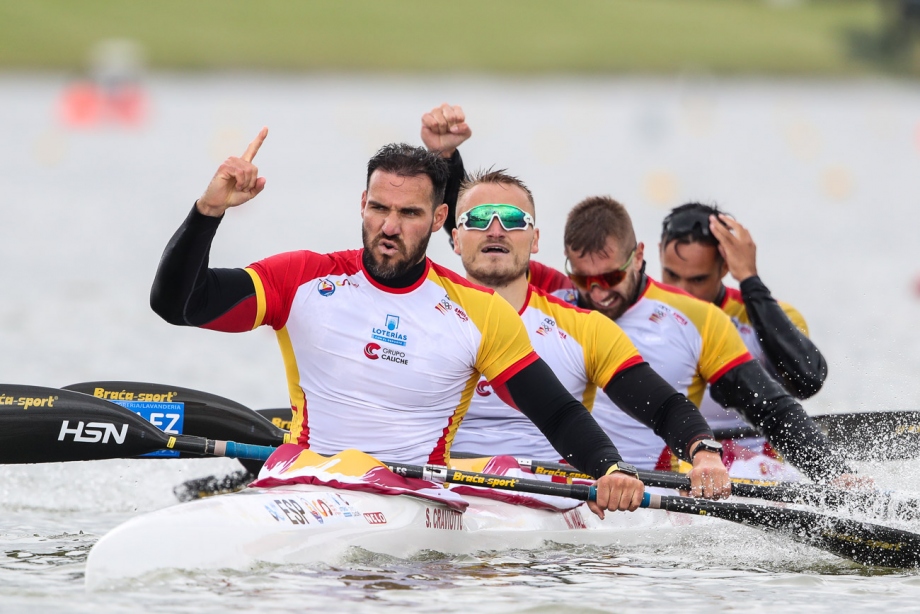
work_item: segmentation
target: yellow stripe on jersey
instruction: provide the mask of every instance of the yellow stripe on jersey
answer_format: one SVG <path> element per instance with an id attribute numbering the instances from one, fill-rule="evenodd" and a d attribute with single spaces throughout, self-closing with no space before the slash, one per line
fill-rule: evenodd
<path id="1" fill-rule="evenodd" d="M 491 382 L 534 352 L 522 320 L 510 304 L 496 293 L 491 293 L 461 282 L 460 278 L 456 281 L 441 275 L 433 267 L 429 270 L 428 279 L 444 288 L 450 301 L 458 305 L 476 326 L 482 335 L 474 367 Z"/>
<path id="2" fill-rule="evenodd" d="M 290 430 L 290 438 L 292 442 L 299 443 L 299 439 L 302 432 L 306 402 L 306 396 L 300 385 L 300 375 L 292 343 L 286 327 L 276 331 L 276 335 L 282 355 L 293 413 Z"/>
<path id="3" fill-rule="evenodd" d="M 252 328 L 253 330 L 262 325 L 265 316 L 267 303 L 263 284 L 260 278 L 256 272 L 248 267 L 244 269 L 252 279 L 255 287 L 257 302 L 257 311 L 254 324 Z"/>
<path id="4" fill-rule="evenodd" d="M 742 324 L 751 324 L 745 305 L 741 299 L 740 292 L 729 289 L 725 302 L 721 309 L 731 317 L 737 318 Z M 794 306 L 782 301 L 777 301 L 779 306 L 790 320 L 805 336 L 809 336 L 809 330 L 806 321 L 800 312 Z"/>
<path id="5" fill-rule="evenodd" d="M 701 394 L 707 382 L 711 382 L 723 373 L 725 369 L 740 361 L 749 354 L 743 340 L 728 316 L 714 304 L 697 299 L 677 289 L 651 280 L 645 296 L 650 299 L 660 301 L 673 308 L 694 325 L 702 339 L 702 346 L 698 369 L 703 382 L 694 382 L 686 395 L 698 405 L 699 401 L 694 399 Z"/>
<path id="6" fill-rule="evenodd" d="M 641 360 L 640 353 L 626 334 L 615 322 L 598 312 L 582 310 L 556 299 L 548 297 L 542 292 L 538 290 L 531 293 L 529 306 L 535 308 L 553 318 L 558 328 L 573 338 L 582 349 L 587 378 L 595 385 L 587 389 L 584 396 L 585 406 L 590 408 L 593 404 L 597 388 L 603 389 L 615 374 L 627 363 Z"/>

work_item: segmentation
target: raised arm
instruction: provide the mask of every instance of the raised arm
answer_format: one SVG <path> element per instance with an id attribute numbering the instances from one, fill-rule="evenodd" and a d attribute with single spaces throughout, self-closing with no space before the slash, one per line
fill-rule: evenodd
<path id="1" fill-rule="evenodd" d="M 249 274 L 244 269 L 208 269 L 208 259 L 211 243 L 226 209 L 240 205 L 250 200 L 264 189 L 266 178 L 258 176 L 258 170 L 251 162 L 267 136 L 267 129 L 263 128 L 241 157 L 229 157 L 220 167 L 184 222 L 170 240 L 161 259 L 151 290 L 150 302 L 153 310 L 170 324 L 196 326 L 231 332 L 249 331 L 255 322 L 256 310 L 255 285 Z"/>
<path id="2" fill-rule="evenodd" d="M 756 267 L 756 247 L 748 230 L 736 220 L 726 215 L 719 215 L 720 223 L 711 219 L 710 229 L 719 242 L 719 249 L 733 277 L 738 281 L 746 310 L 765 354 L 782 380 L 783 386 L 793 395 L 802 399 L 810 397 L 819 391 L 827 377 L 827 362 L 817 347 L 791 319 L 773 297 L 758 275 Z"/>
<path id="3" fill-rule="evenodd" d="M 445 103 L 422 115 L 421 139 L 428 150 L 440 152 L 441 156 L 447 158 L 449 163 L 450 173 L 445 194 L 445 202 L 448 206 L 448 217 L 443 227 L 450 238 L 456 225 L 456 207 L 460 186 L 465 176 L 465 171 L 458 147 L 473 134 L 466 121 L 466 117 L 462 107 L 449 105 Z"/>

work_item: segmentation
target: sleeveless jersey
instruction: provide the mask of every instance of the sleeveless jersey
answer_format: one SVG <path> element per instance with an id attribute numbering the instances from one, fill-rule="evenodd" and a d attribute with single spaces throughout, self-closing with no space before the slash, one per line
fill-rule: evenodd
<path id="1" fill-rule="evenodd" d="M 602 391 L 617 372 L 644 361 L 632 342 L 614 322 L 599 313 L 578 308 L 531 285 L 521 316 L 532 344 L 539 356 L 545 361 L 568 391 L 590 411 L 600 388 L 600 396 L 605 396 Z M 492 390 L 484 378 L 478 384 L 468 412 L 454 440 L 453 451 L 487 456 L 503 454 L 550 459 L 560 457 L 539 429 L 519 411 L 505 404 Z"/>
<path id="2" fill-rule="evenodd" d="M 740 290 L 726 287 L 725 296 L 720 307 L 730 318 L 752 356 L 762 364 L 767 371 L 779 381 L 783 381 L 776 375 L 776 370 L 765 354 L 757 337 L 757 333 L 750 321 Z M 712 428 L 717 429 L 723 429 L 749 426 L 735 410 L 724 408 L 713 400 L 707 390 L 700 406 L 701 411 Z M 795 326 L 808 336 L 808 328 L 804 318 L 799 311 L 787 303 L 778 301 L 779 306 Z M 746 442 L 752 445 L 762 445 L 764 439 L 756 438 L 756 441 Z"/>
<path id="3" fill-rule="evenodd" d="M 253 328 L 265 324 L 275 329 L 284 360 L 293 413 L 291 433 L 297 444 L 325 455 L 351 448 L 394 462 L 447 464 L 452 439 L 466 411 L 481 374 L 497 386 L 537 359 L 518 314 L 505 300 L 490 290 L 474 285 L 452 272 L 427 260 L 425 274 L 411 287 L 396 289 L 377 285 L 362 267 L 362 249 L 326 254 L 301 251 L 272 256 L 247 268 L 256 288 L 257 311 Z"/>

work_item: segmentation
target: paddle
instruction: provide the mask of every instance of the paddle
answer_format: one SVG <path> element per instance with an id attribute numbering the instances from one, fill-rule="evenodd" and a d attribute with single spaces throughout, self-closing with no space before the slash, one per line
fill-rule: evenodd
<path id="1" fill-rule="evenodd" d="M 836 509 L 847 508 L 882 517 L 896 518 L 905 521 L 916 520 L 920 514 L 920 500 L 909 498 L 897 499 L 890 493 L 878 491 L 850 491 L 822 485 L 734 478 L 732 482 L 732 495 Z M 594 479 L 567 464 L 523 458 L 514 458 L 519 465 L 535 474 L 551 475 L 579 479 Z M 685 475 L 671 472 L 639 470 L 639 479 L 648 486 L 667 488 L 686 491 L 690 490 L 690 480 Z M 452 454 L 455 458 L 474 457 L 479 455 Z"/>
<path id="2" fill-rule="evenodd" d="M 906 460 L 920 457 L 920 410 L 892 410 L 890 411 L 827 414 L 812 416 L 825 433 L 832 444 L 845 452 L 848 457 L 860 460 Z M 763 437 L 758 431 L 750 426 L 714 430 L 716 439 L 738 439 Z"/>
<path id="3" fill-rule="evenodd" d="M 920 535 L 875 524 L 840 518 L 814 512 L 769 506 L 709 501 L 676 496 L 652 495 L 646 492 L 640 507 L 662 509 L 678 513 L 714 517 L 781 534 L 794 540 L 864 564 L 904 568 L 920 567 Z M 387 462 L 388 467 L 399 475 L 439 482 L 463 484 L 541 494 L 553 494 L 585 501 L 594 500 L 597 487 L 580 484 L 564 484 L 461 471 L 432 465 L 418 466 Z"/>
<path id="4" fill-rule="evenodd" d="M 187 435 L 173 435 L 166 433 L 133 412 L 111 402 L 74 391 L 22 385 L 0 384 L 0 463 L 11 464 L 91 460 L 130 457 L 166 449 L 192 454 L 265 459 L 267 454 L 256 446 Z"/>
<path id="5" fill-rule="evenodd" d="M 165 448 L 200 454 L 222 455 L 265 460 L 272 451 L 271 447 L 223 442 L 187 435 L 168 435 L 131 411 L 106 400 L 72 391 L 19 385 L 0 385 L 0 462 L 11 463 L 49 462 L 111 458 L 137 455 Z M 811 512 L 762 506 L 699 501 L 682 497 L 645 496 L 642 506 L 698 515 L 707 515 L 785 534 L 793 539 L 866 564 L 906 567 L 920 566 L 920 535 L 868 523 L 842 519 Z M 392 463 L 389 468 L 402 475 L 511 490 L 569 497 L 588 501 L 596 492 L 594 485 L 566 484 L 465 472 L 434 466 L 422 467 Z"/>
<path id="6" fill-rule="evenodd" d="M 289 435 L 284 429 L 290 427 L 291 408 L 278 408 L 255 411 L 234 401 L 213 394 L 175 386 L 127 381 L 96 381 L 70 385 L 65 388 L 123 402 L 132 402 L 136 405 L 165 400 L 184 404 L 184 433 L 201 437 L 211 437 L 261 445 L 276 446 L 288 441 Z M 877 515 L 908 519 L 916 517 L 920 508 L 920 502 L 915 500 L 895 501 L 889 493 L 847 491 L 814 485 L 771 482 L 746 483 L 735 479 L 732 493 L 739 496 L 833 508 L 849 507 Z M 223 477 L 212 476 L 186 481 L 174 489 L 175 496 L 182 501 L 239 490 L 251 481 L 261 468 L 261 462 L 241 460 L 247 471 L 232 473 Z M 689 490 L 689 479 L 677 473 L 640 472 L 640 479 L 649 486 Z M 587 478 L 572 467 L 558 463 L 516 459 L 523 466 L 535 472 Z"/>

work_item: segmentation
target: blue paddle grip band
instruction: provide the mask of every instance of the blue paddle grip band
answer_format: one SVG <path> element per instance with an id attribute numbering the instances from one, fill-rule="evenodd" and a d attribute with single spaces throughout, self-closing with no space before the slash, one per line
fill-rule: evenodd
<path id="1" fill-rule="evenodd" d="M 592 484 L 589 489 L 588 497 L 587 500 L 590 501 L 596 501 L 597 497 L 597 486 Z"/>
<path id="2" fill-rule="evenodd" d="M 233 458 L 240 458 L 266 461 L 275 449 L 269 446 L 263 446 L 233 442 L 226 442 L 226 452 L 225 456 Z"/>
<path id="3" fill-rule="evenodd" d="M 642 502 L 640 503 L 640 507 L 643 508 L 648 508 L 650 505 L 650 495 L 648 492 L 644 492 L 643 495 Z"/>

